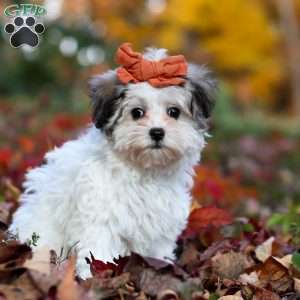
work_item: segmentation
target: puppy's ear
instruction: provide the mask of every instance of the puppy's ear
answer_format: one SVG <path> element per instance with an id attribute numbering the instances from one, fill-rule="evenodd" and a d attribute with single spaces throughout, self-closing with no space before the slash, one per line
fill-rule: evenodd
<path id="1" fill-rule="evenodd" d="M 193 64 L 188 65 L 187 81 L 187 85 L 190 90 L 192 94 L 191 106 L 191 110 L 194 117 L 199 124 L 202 124 L 205 119 L 209 118 L 213 109 L 215 101 L 215 96 L 217 88 L 217 80 L 213 78 L 212 74 L 206 67 L 202 66 L 198 66 Z"/>
<path id="2" fill-rule="evenodd" d="M 101 75 L 97 75 L 92 78 L 89 83 L 89 94 L 91 98 L 92 102 L 92 119 L 96 127 L 96 128 L 103 129 L 108 125 L 109 121 L 114 114 L 118 108 L 125 91 L 125 86 L 121 84 L 116 75 L 116 72 L 111 70 Z"/>

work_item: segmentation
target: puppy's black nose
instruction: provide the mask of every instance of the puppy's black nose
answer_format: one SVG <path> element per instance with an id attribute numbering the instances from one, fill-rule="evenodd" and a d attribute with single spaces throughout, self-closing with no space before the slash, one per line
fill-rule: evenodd
<path id="1" fill-rule="evenodd" d="M 165 132 L 163 128 L 151 128 L 149 132 L 151 139 L 157 142 L 160 141 L 164 138 L 165 134 Z"/>

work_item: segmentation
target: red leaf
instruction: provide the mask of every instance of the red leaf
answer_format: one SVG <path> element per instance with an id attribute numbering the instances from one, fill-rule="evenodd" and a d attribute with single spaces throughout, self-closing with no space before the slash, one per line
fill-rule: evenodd
<path id="1" fill-rule="evenodd" d="M 8 167 L 10 164 L 11 160 L 13 156 L 13 153 L 11 149 L 9 148 L 4 148 L 0 149 L 0 165 L 5 166 L 3 167 Z"/>
<path id="2" fill-rule="evenodd" d="M 54 122 L 54 126 L 62 130 L 71 130 L 75 128 L 76 126 L 76 122 L 75 117 L 74 119 L 71 115 L 65 114 L 58 114 L 53 121 Z"/>
<path id="3" fill-rule="evenodd" d="M 205 183 L 207 191 L 211 195 L 213 199 L 217 201 L 221 200 L 224 196 L 224 191 L 221 186 L 217 181 L 207 179 Z"/>
<path id="4" fill-rule="evenodd" d="M 189 219 L 188 228 L 192 229 L 192 230 L 196 231 L 207 228 L 209 226 L 220 227 L 225 225 L 230 224 L 233 222 L 233 218 L 229 212 L 223 209 L 211 206 L 209 207 L 204 207 L 193 210 L 190 215 Z"/>
<path id="5" fill-rule="evenodd" d="M 115 272 L 116 275 L 118 275 L 122 274 L 126 264 L 127 264 L 127 263 L 129 259 L 129 257 L 128 256 L 124 257 L 119 256 L 119 258 L 118 259 L 114 258 L 113 260 L 116 265 Z"/>
<path id="6" fill-rule="evenodd" d="M 25 136 L 21 136 L 20 138 L 19 136 L 19 144 L 21 148 L 25 153 L 29 153 L 33 152 L 34 148 L 35 148 L 35 144 L 33 140 Z"/>
<path id="7" fill-rule="evenodd" d="M 115 275 L 119 275 L 122 273 L 125 266 L 128 260 L 128 257 L 119 257 L 118 259 L 114 258 L 113 261 L 115 263 L 108 262 L 104 262 L 100 260 L 95 259 L 92 253 L 90 253 L 92 259 L 86 258 L 87 263 L 90 264 L 91 273 L 94 275 L 100 274 L 104 272 L 104 271 L 111 270 Z"/>
<path id="8" fill-rule="evenodd" d="M 91 260 L 88 258 L 86 258 L 87 263 L 90 264 L 91 273 L 94 275 L 99 274 L 100 274 L 105 271 L 110 270 L 115 271 L 116 267 L 117 266 L 113 263 L 108 262 L 106 263 L 100 260 L 95 259 L 92 253 L 90 253 L 91 259 Z"/>

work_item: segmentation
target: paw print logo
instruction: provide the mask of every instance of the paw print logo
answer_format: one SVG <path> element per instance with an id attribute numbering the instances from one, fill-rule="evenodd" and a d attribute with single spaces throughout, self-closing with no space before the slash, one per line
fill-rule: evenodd
<path id="1" fill-rule="evenodd" d="M 39 35 L 45 31 L 45 26 L 41 23 L 36 23 L 35 17 L 31 16 L 24 18 L 19 16 L 14 19 L 13 23 L 6 24 L 5 28 L 5 32 L 11 35 L 10 38 L 10 42 L 11 46 L 17 48 L 23 45 L 28 45 L 32 47 L 38 46 L 39 42 Z"/>

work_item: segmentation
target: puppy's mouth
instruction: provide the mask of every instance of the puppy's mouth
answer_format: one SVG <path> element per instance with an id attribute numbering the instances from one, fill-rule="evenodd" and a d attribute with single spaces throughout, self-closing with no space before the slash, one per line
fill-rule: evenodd
<path id="1" fill-rule="evenodd" d="M 163 147 L 162 143 L 158 142 L 153 143 L 155 144 L 149 145 L 151 146 L 148 148 L 153 149 L 155 150 L 156 149 L 162 149 Z"/>
<path id="2" fill-rule="evenodd" d="M 182 153 L 176 149 L 173 148 L 161 142 L 155 142 L 143 147 L 133 147 L 128 149 L 126 153 L 128 160 L 132 162 L 137 165 L 141 166 L 145 169 L 165 167 L 172 164 L 177 161 L 182 157 Z M 121 153 L 124 154 L 124 152 Z"/>

